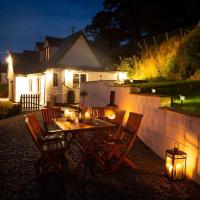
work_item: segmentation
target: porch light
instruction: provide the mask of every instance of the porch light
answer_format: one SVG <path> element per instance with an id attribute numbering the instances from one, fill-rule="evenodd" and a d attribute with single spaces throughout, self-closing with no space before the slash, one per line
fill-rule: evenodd
<path id="1" fill-rule="evenodd" d="M 65 75 L 65 84 L 67 84 L 67 83 L 72 81 L 73 79 L 73 73 L 71 71 L 67 70 L 66 69 L 64 73 Z"/>
<path id="2" fill-rule="evenodd" d="M 8 64 L 9 63 L 12 63 L 12 59 L 11 55 L 9 55 L 6 60 Z"/>
<path id="3" fill-rule="evenodd" d="M 166 150 L 166 156 L 165 173 L 166 177 L 170 178 L 172 180 L 181 180 L 185 178 L 186 168 L 186 160 L 187 154 L 184 152 L 175 147 L 174 149 L 170 149 Z"/>
<path id="4" fill-rule="evenodd" d="M 157 91 L 156 90 L 155 88 L 152 88 L 152 92 L 153 94 Z"/>
<path id="5" fill-rule="evenodd" d="M 118 76 L 120 81 L 123 81 L 127 79 L 127 72 L 119 72 Z"/>

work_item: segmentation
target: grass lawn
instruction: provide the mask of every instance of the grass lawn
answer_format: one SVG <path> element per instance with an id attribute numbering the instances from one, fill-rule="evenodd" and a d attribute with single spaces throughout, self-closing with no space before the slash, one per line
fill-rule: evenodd
<path id="1" fill-rule="evenodd" d="M 173 102 L 172 107 L 173 107 L 186 111 L 190 111 L 200 113 L 200 80 L 198 81 L 187 81 L 167 82 L 152 82 L 136 84 L 132 84 L 132 86 L 140 87 L 142 91 L 142 93 L 152 93 L 152 88 L 156 89 L 156 90 L 155 94 L 162 95 L 170 96 L 173 97 Z M 185 96 L 185 100 L 181 103 L 180 96 L 181 95 Z"/>

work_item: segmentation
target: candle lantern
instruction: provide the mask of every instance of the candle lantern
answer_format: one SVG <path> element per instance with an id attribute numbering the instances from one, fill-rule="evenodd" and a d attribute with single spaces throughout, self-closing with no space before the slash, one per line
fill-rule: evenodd
<path id="1" fill-rule="evenodd" d="M 67 110 L 64 110 L 64 118 L 65 116 L 68 120 L 71 116 L 71 111 L 69 109 L 65 109 Z"/>
<path id="2" fill-rule="evenodd" d="M 91 116 L 89 112 L 85 112 L 85 113 L 84 117 L 85 121 L 90 121 L 91 120 Z"/>
<path id="3" fill-rule="evenodd" d="M 109 115 L 108 116 L 109 121 L 110 120 L 114 120 L 115 118 L 115 114 L 111 114 Z"/>
<path id="4" fill-rule="evenodd" d="M 166 150 L 166 156 L 165 173 L 166 177 L 170 178 L 172 180 L 181 180 L 185 178 L 186 168 L 186 160 L 187 154 L 184 152 L 180 150 L 176 147 L 173 148 L 175 149 L 170 149 Z"/>

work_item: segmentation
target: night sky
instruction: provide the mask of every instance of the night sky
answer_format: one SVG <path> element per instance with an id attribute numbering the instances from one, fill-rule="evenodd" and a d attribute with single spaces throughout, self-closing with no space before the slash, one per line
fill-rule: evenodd
<path id="1" fill-rule="evenodd" d="M 23 51 L 24 49 L 33 50 L 35 45 L 35 41 L 43 41 L 46 36 L 64 37 L 72 33 L 72 26 L 76 27 L 76 31 L 83 29 L 86 25 L 90 23 L 95 14 L 103 8 L 102 4 L 102 0 L 0 0 L 0 51 L 4 51 L 7 49 L 11 49 L 12 51 L 19 52 Z"/>

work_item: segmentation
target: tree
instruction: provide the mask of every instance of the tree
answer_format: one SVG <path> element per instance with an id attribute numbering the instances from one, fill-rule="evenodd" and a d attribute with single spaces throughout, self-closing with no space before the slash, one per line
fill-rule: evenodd
<path id="1" fill-rule="evenodd" d="M 104 10 L 97 13 L 93 19 L 91 24 L 86 27 L 86 31 L 88 35 L 92 36 L 97 45 L 101 44 L 116 51 L 120 50 L 122 45 L 134 45 L 135 40 L 142 38 L 145 36 L 149 36 L 168 31 L 172 29 L 178 28 L 187 24 L 191 24 L 192 22 L 196 22 L 200 15 L 200 10 L 199 1 L 195 0 L 169 0 L 165 1 L 151 0 L 104 0 L 103 7 L 104 5 Z"/>

